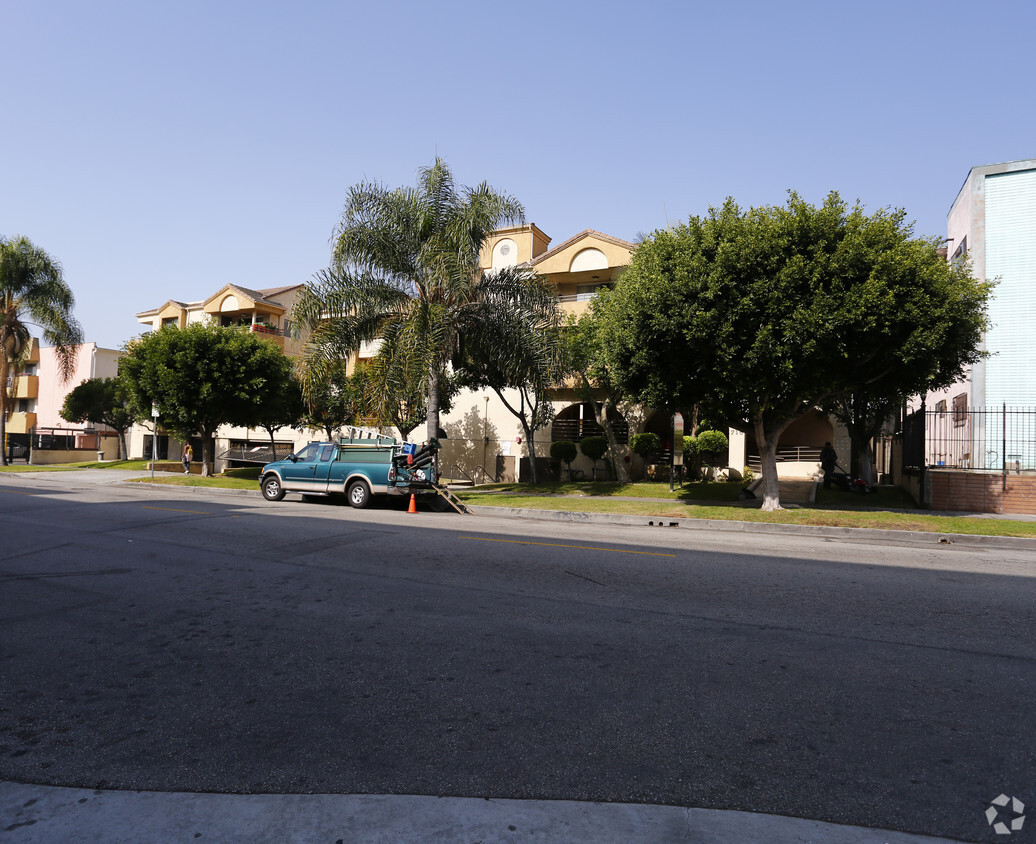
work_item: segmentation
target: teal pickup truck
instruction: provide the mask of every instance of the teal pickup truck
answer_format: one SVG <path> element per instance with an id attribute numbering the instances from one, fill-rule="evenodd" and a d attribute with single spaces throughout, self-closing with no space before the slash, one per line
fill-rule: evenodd
<path id="1" fill-rule="evenodd" d="M 373 495 L 437 495 L 434 457 L 439 443 L 434 442 L 419 449 L 412 445 L 399 443 L 390 438 L 373 439 L 344 439 L 338 442 L 314 442 L 284 459 L 267 464 L 263 469 L 259 481 L 261 493 L 267 501 L 281 501 L 287 492 L 299 492 L 305 497 L 344 494 L 354 508 L 367 508 Z"/>

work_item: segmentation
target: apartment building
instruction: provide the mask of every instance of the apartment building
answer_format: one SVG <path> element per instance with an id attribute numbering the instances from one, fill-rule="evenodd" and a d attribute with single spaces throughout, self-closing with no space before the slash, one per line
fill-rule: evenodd
<path id="1" fill-rule="evenodd" d="M 265 338 L 272 339 L 287 355 L 296 355 L 301 349 L 299 342 L 291 337 L 290 313 L 293 305 L 305 285 L 299 284 L 282 287 L 254 290 L 235 284 L 226 284 L 204 300 L 188 303 L 170 300 L 160 306 L 136 314 L 137 321 L 153 332 L 169 324 L 182 328 L 194 323 L 213 322 L 220 325 L 258 333 Z"/>

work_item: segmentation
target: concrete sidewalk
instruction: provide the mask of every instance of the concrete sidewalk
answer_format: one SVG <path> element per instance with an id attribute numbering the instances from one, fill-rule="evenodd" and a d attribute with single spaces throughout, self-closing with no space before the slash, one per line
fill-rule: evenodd
<path id="1" fill-rule="evenodd" d="M 649 844 L 665 842 L 791 844 L 932 844 L 951 840 L 762 814 L 648 805 L 387 795 L 238 795 L 105 791 L 39 786 L 0 782 L 0 835 L 13 844 L 54 844 L 61 841 L 82 844 L 124 844 L 208 841 L 248 844 L 306 842 L 356 842 L 420 844 L 426 842 L 568 842 L 572 844 Z"/>

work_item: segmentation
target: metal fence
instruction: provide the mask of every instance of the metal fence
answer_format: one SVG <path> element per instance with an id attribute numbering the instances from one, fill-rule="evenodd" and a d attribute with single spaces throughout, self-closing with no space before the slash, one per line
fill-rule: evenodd
<path id="1" fill-rule="evenodd" d="M 919 411 L 907 417 L 904 423 L 904 464 L 909 467 L 919 468 L 923 466 L 1007 472 L 1036 471 L 1036 407 L 1008 407 L 1004 405 L 999 408 L 958 408 L 943 410 L 924 410 L 923 429 Z"/>

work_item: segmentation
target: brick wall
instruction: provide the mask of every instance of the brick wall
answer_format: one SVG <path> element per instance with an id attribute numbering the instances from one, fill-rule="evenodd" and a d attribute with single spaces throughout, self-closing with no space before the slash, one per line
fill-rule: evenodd
<path id="1" fill-rule="evenodd" d="M 935 510 L 997 513 L 1036 514 L 1036 475 L 1008 475 L 1006 489 L 1001 474 L 946 470 L 930 470 L 927 474 L 930 507 Z"/>

